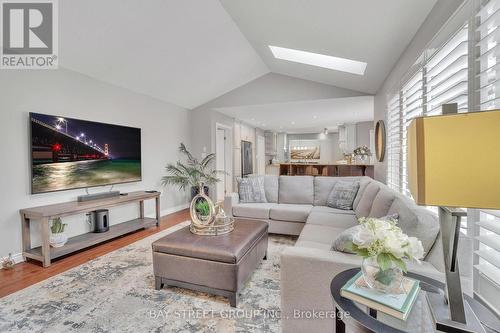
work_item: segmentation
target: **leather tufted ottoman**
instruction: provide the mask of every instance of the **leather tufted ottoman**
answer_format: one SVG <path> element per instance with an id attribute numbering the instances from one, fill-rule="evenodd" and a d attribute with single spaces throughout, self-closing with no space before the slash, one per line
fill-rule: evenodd
<path id="1" fill-rule="evenodd" d="M 214 236 L 202 236 L 193 234 L 189 231 L 189 227 L 185 227 L 152 243 L 153 255 L 153 263 L 155 279 L 155 287 L 158 291 L 165 285 L 185 288 L 228 297 L 232 307 L 236 307 L 239 292 L 262 259 L 266 259 L 268 239 L 268 224 L 262 221 L 252 220 L 240 220 L 236 219 L 234 231 L 226 235 Z"/>

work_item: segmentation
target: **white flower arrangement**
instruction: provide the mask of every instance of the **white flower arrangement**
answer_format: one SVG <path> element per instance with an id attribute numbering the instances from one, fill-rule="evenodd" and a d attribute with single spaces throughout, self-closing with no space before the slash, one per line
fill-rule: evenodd
<path id="1" fill-rule="evenodd" d="M 421 241 L 414 237 L 408 237 L 397 225 L 396 220 L 384 220 L 373 218 L 363 218 L 358 219 L 360 226 L 358 232 L 354 235 L 352 243 L 348 247 L 358 255 L 364 258 L 375 257 L 380 269 L 383 271 L 391 267 L 392 262 L 403 271 L 407 273 L 407 268 L 404 260 L 414 260 L 418 262 L 423 258 L 424 250 Z"/>

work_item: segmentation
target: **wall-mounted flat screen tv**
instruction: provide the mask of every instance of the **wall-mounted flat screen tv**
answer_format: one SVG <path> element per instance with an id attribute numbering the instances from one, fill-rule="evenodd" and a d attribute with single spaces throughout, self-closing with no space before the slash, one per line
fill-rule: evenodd
<path id="1" fill-rule="evenodd" d="M 31 173 L 31 190 L 32 194 L 130 182 L 141 181 L 141 129 L 57 116 L 34 113 L 30 113 Z"/>

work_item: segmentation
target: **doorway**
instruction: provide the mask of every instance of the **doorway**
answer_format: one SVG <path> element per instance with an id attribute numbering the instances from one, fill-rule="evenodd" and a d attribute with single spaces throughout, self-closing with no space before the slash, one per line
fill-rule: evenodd
<path id="1" fill-rule="evenodd" d="M 216 145 L 215 149 L 216 157 L 216 169 L 222 172 L 217 176 L 220 180 L 216 186 L 216 201 L 223 201 L 227 193 L 231 192 L 232 184 L 232 160 L 231 155 L 232 151 L 231 142 L 231 128 L 221 124 L 216 124 L 216 132 L 215 141 Z"/>

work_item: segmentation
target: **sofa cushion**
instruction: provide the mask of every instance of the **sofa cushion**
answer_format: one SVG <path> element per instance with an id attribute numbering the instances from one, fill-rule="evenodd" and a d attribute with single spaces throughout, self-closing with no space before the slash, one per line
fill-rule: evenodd
<path id="1" fill-rule="evenodd" d="M 335 177 L 315 176 L 314 179 L 314 200 L 313 204 L 316 206 L 326 206 L 327 199 L 333 188 L 335 184 L 339 181 L 348 181 L 350 182 L 359 180 L 364 177 Z"/>
<path id="2" fill-rule="evenodd" d="M 312 205 L 314 197 L 314 190 L 313 181 L 314 177 L 310 176 L 279 176 L 279 204 L 307 204 Z"/>
<path id="3" fill-rule="evenodd" d="M 429 252 L 433 245 L 439 232 L 439 221 L 437 215 L 425 208 L 417 206 L 412 200 L 401 195 L 397 195 L 389 209 L 388 214 L 398 214 L 399 218 L 398 221 L 398 225 L 408 236 L 417 237 L 422 243 L 424 249 L 425 255 Z"/>
<path id="4" fill-rule="evenodd" d="M 373 181 L 368 184 L 365 189 L 355 210 L 357 217 L 365 217 L 369 216 L 372 206 L 374 200 L 376 196 L 380 189 L 379 184 Z"/>
<path id="5" fill-rule="evenodd" d="M 352 210 L 346 210 L 334 208 L 326 206 L 314 206 L 311 212 L 318 212 L 334 214 L 340 214 L 355 215 L 355 212 Z"/>
<path id="6" fill-rule="evenodd" d="M 269 213 L 271 208 L 277 205 L 273 203 L 241 203 L 233 206 L 232 211 L 233 216 L 237 217 L 241 217 L 261 219 L 269 219 Z"/>
<path id="7" fill-rule="evenodd" d="M 348 244 L 352 243 L 353 240 L 355 235 L 358 234 L 359 230 L 361 227 L 361 225 L 356 225 L 354 226 L 349 228 L 343 231 L 334 241 L 331 249 L 332 251 L 336 251 L 355 254 L 354 253 L 354 252 L 348 249 L 347 246 Z"/>
<path id="8" fill-rule="evenodd" d="M 366 188 L 373 180 L 372 178 L 364 176 L 366 177 L 360 177 L 360 186 L 355 199 L 354 198 L 353 206 L 354 211 L 357 207 L 364 191 Z"/>
<path id="9" fill-rule="evenodd" d="M 333 243 L 331 251 L 337 251 L 349 253 L 354 253 L 347 248 L 347 245 L 353 241 L 355 235 L 360 231 L 361 225 L 358 224 L 349 228 L 348 228 L 341 233 Z M 394 214 L 392 215 L 380 217 L 380 219 L 385 220 L 391 220 L 397 222 L 398 218 L 398 214 Z"/>
<path id="10" fill-rule="evenodd" d="M 331 246 L 327 249 L 330 250 L 334 241 L 343 230 L 343 228 L 341 228 L 325 225 L 306 224 L 303 229 L 299 237 L 298 241 L 307 241 L 320 243 L 325 244 Z"/>
<path id="11" fill-rule="evenodd" d="M 275 175 L 265 175 L 264 178 L 264 186 L 266 198 L 268 202 L 273 203 L 278 203 L 279 180 L 279 176 Z"/>
<path id="12" fill-rule="evenodd" d="M 300 222 L 305 222 L 309 215 L 313 205 L 286 204 L 275 204 L 270 210 L 270 219 L 275 220 L 283 221 Z"/>
<path id="13" fill-rule="evenodd" d="M 261 176 L 254 176 L 256 177 L 241 178 L 237 178 L 238 186 L 238 191 L 240 199 L 240 202 L 245 203 L 263 203 L 267 202 L 264 187 L 264 178 Z"/>
<path id="14" fill-rule="evenodd" d="M 378 218 L 386 216 L 395 198 L 395 192 L 387 188 L 381 188 L 375 197 L 373 202 L 372 207 L 368 216 Z"/>
<path id="15" fill-rule="evenodd" d="M 357 224 L 357 218 L 355 215 L 347 214 L 336 214 L 321 212 L 311 212 L 307 220 L 307 224 L 321 225 L 339 228 L 344 229 L 348 228 Z"/>
<path id="16" fill-rule="evenodd" d="M 327 206 L 334 208 L 346 210 L 352 210 L 353 202 L 359 189 L 359 182 L 355 181 L 354 182 L 338 181 L 334 186 L 331 192 L 328 197 L 327 202 Z"/>
<path id="17" fill-rule="evenodd" d="M 249 175 L 248 178 L 255 177 L 263 177 L 264 179 L 264 187 L 265 195 L 267 202 L 274 203 L 278 203 L 278 198 L 279 180 L 279 176 L 275 175 L 266 175 L 262 176 L 258 175 Z"/>
<path id="18" fill-rule="evenodd" d="M 296 247 L 301 247 L 312 248 L 317 249 L 324 250 L 328 251 L 330 249 L 330 245 L 329 244 L 312 241 L 298 240 L 297 241 L 295 244 Z"/>

